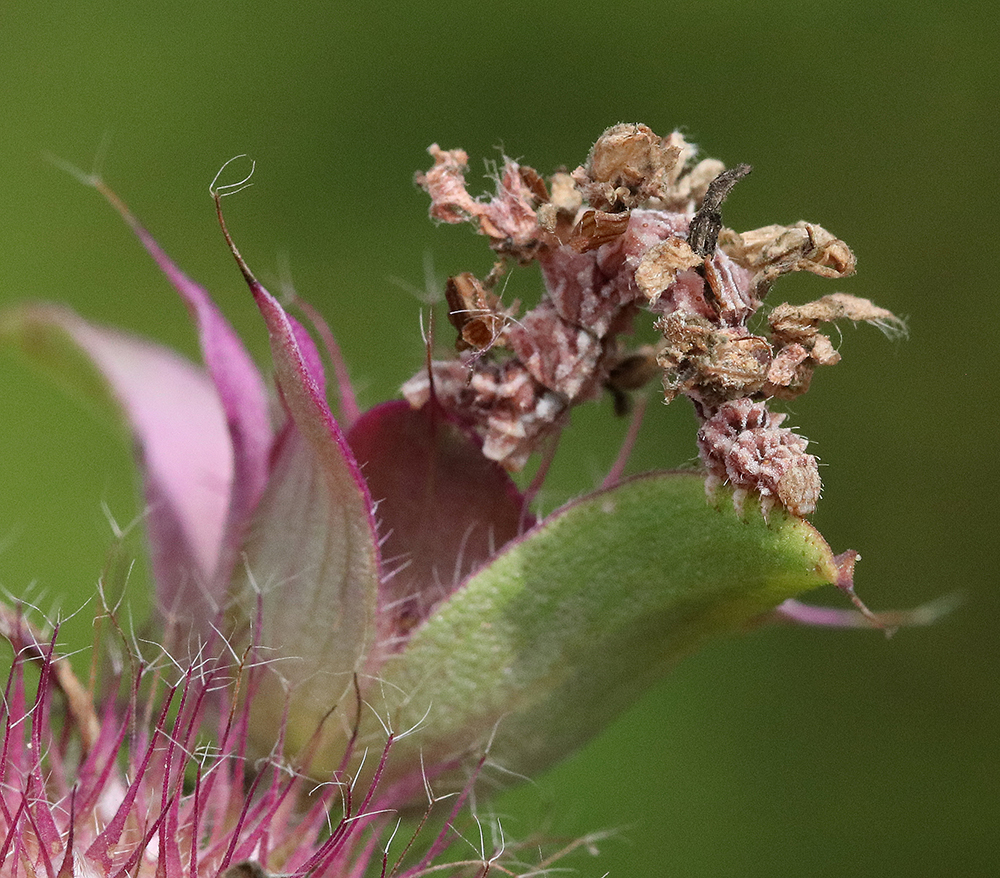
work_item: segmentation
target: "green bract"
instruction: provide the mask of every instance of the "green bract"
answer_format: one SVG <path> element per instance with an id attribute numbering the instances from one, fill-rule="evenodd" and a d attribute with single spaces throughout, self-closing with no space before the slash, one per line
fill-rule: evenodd
<path id="1" fill-rule="evenodd" d="M 600 731 L 677 661 L 709 639 L 740 630 L 787 599 L 838 579 L 838 569 L 827 543 L 808 522 L 775 509 L 767 522 L 756 509 L 740 518 L 724 488 L 711 506 L 706 500 L 703 476 L 695 473 L 662 473 L 640 477 L 573 503 L 549 517 L 474 576 L 413 633 L 403 652 L 387 661 L 380 673 L 382 701 L 370 706 L 394 731 L 416 730 L 394 743 L 388 770 L 390 776 L 418 764 L 469 767 L 492 738 L 489 759 L 508 770 L 529 776 L 561 759 Z M 385 737 L 381 726 L 366 712 L 361 739 L 374 744 Z"/>

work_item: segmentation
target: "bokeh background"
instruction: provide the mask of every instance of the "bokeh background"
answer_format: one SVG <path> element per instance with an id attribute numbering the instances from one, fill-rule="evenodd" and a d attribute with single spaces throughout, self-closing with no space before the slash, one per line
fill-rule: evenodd
<path id="1" fill-rule="evenodd" d="M 419 299 L 430 275 L 487 269 L 490 254 L 466 228 L 433 227 L 411 175 L 428 164 L 427 145 L 467 148 L 474 172 L 503 151 L 545 172 L 579 163 L 602 128 L 619 121 L 644 121 L 662 134 L 679 125 L 708 155 L 756 166 L 725 206 L 726 223 L 740 230 L 803 218 L 821 223 L 852 244 L 859 259 L 859 275 L 836 284 L 809 277 L 785 278 L 771 295 L 800 302 L 839 289 L 870 298 L 908 318 L 909 340 L 889 341 L 870 328 L 843 327 L 843 364 L 817 374 L 813 390 L 790 410 L 824 462 L 825 495 L 814 520 L 836 550 L 859 548 L 858 589 L 874 607 L 906 607 L 960 589 L 966 603 L 936 627 L 896 635 L 780 629 L 719 645 L 689 660 L 596 742 L 538 781 L 495 803 L 509 837 L 524 837 L 538 825 L 565 836 L 614 827 L 616 836 L 567 864 L 589 876 L 997 875 L 998 769 L 997 556 L 997 40 L 993 4 L 883 2 L 551 3 L 267 3 L 221 2 L 28 4 L 0 1 L 0 303 L 37 298 L 67 302 L 91 319 L 125 327 L 194 354 L 193 333 L 167 285 L 109 207 L 45 158 L 47 152 L 88 169 L 100 154 L 102 172 L 181 264 L 212 291 L 263 362 L 266 338 L 216 227 L 207 186 L 224 159 L 247 152 L 258 161 L 254 188 L 227 203 L 229 222 L 253 268 L 273 287 L 287 278 L 327 316 L 340 338 L 366 405 L 390 396 L 420 364 Z M 110 518 L 126 526 L 138 512 L 128 449 L 120 437 L 11 356 L 0 357 L 0 585 L 68 614 L 90 596 L 112 540 Z M 624 430 L 604 403 L 578 415 L 543 501 L 551 505 L 600 481 Z M 639 469 L 678 465 L 694 456 L 693 418 L 683 402 L 652 408 L 633 464 Z M 64 625 L 70 644 L 89 643 L 87 609 Z M 537 281 L 529 272 L 514 282 L 529 297 Z"/>

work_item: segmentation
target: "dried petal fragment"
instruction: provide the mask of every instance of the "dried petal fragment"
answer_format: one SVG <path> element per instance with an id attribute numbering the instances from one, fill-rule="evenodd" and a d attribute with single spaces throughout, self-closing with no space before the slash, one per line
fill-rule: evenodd
<path id="1" fill-rule="evenodd" d="M 649 248 L 643 255 L 635 272 L 635 281 L 651 306 L 655 305 L 665 290 L 676 281 L 678 271 L 694 268 L 703 262 L 703 258 L 694 252 L 686 240 L 675 236 L 670 236 L 665 240 Z"/>
<path id="2" fill-rule="evenodd" d="M 558 172 L 552 175 L 550 182 L 551 197 L 550 202 L 559 212 L 569 214 L 574 216 L 583 204 L 583 197 L 571 175 L 564 172 Z"/>
<path id="3" fill-rule="evenodd" d="M 434 361 L 431 365 L 434 396 L 439 404 L 474 430 L 483 439 L 482 454 L 490 460 L 496 461 L 509 470 L 520 470 L 543 440 L 562 427 L 567 409 L 567 399 L 541 385 L 519 361 L 512 359 L 499 363 L 481 358 L 474 365 L 467 361 Z M 426 372 L 421 372 L 406 382 L 400 390 L 411 407 L 419 408 L 428 404 L 431 396 L 431 381 Z"/>
<path id="4" fill-rule="evenodd" d="M 629 221 L 629 212 L 611 213 L 598 210 L 588 210 L 583 214 L 571 233 L 568 243 L 571 248 L 577 252 L 584 253 L 595 249 L 614 240 L 626 231 Z"/>
<path id="5" fill-rule="evenodd" d="M 741 234 L 725 229 L 719 236 L 719 246 L 740 264 L 755 271 L 753 286 L 758 298 L 763 299 L 771 285 L 779 276 L 796 271 L 807 271 L 828 278 L 839 278 L 853 274 L 856 266 L 855 257 L 847 245 L 820 226 L 800 220 L 792 226 L 772 225 Z"/>
<path id="6" fill-rule="evenodd" d="M 469 156 L 462 150 L 443 150 L 435 143 L 427 150 L 435 158 L 435 164 L 428 172 L 416 175 L 416 181 L 432 198 L 430 213 L 432 217 L 453 224 L 472 220 L 478 222 L 479 230 L 492 239 L 492 246 L 521 260 L 531 259 L 535 248 L 548 236 L 539 224 L 535 208 L 544 192 L 544 184 L 539 193 L 537 172 L 506 159 L 498 184 L 497 195 L 486 203 L 469 196 L 464 178 Z"/>
<path id="7" fill-rule="evenodd" d="M 798 367 L 809 358 L 810 354 L 801 344 L 793 343 L 783 348 L 773 360 L 767 374 L 767 382 L 782 387 L 790 387 L 800 379 L 801 373 Z M 807 372 L 811 376 L 811 369 Z"/>
<path id="8" fill-rule="evenodd" d="M 427 150 L 434 159 L 434 165 L 428 172 L 416 174 L 415 180 L 431 197 L 430 216 L 435 219 L 452 224 L 463 222 L 476 215 L 481 207 L 467 192 L 465 178 L 468 162 L 468 155 L 463 149 L 443 150 L 436 144 L 432 144 Z"/>
<path id="9" fill-rule="evenodd" d="M 653 206 L 680 212 L 692 212 L 703 202 L 711 182 L 726 169 L 724 163 L 716 159 L 704 159 L 679 178 L 673 185 L 666 198 L 661 199 Z M 681 137 L 675 131 L 673 136 Z"/>
<path id="10" fill-rule="evenodd" d="M 819 331 L 820 324 L 841 319 L 870 322 L 886 330 L 902 331 L 902 322 L 887 310 L 876 306 L 866 299 L 837 292 L 805 305 L 795 306 L 785 303 L 776 306 L 769 316 L 772 343 L 780 348 L 768 375 L 772 394 L 790 399 L 808 389 L 812 373 L 817 365 L 835 365 L 841 358 L 828 337 Z"/>
<path id="11" fill-rule="evenodd" d="M 592 147 L 586 165 L 577 168 L 572 174 L 581 191 L 593 207 L 601 211 L 616 212 L 637 207 L 652 198 L 661 198 L 672 179 L 671 174 L 681 156 L 682 146 L 659 137 L 643 124 L 619 124 L 606 130 Z"/>
<path id="12" fill-rule="evenodd" d="M 534 378 L 545 387 L 571 400 L 579 398 L 593 388 L 598 360 L 603 352 L 600 340 L 585 330 L 562 319 L 551 302 L 543 302 L 508 329 L 509 346 Z"/>

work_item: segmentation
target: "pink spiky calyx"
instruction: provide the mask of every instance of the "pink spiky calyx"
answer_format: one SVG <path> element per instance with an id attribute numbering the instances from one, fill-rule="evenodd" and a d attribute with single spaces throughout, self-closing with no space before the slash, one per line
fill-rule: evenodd
<path id="1" fill-rule="evenodd" d="M 13 647 L 13 659 L 0 710 L 0 875 L 56 878 L 155 875 L 163 878 L 254 877 L 277 873 L 290 876 L 359 876 L 384 855 L 382 837 L 393 816 L 378 792 L 379 769 L 368 789 L 354 789 L 348 777 L 333 777 L 320 785 L 295 766 L 276 761 L 253 765 L 247 757 L 248 698 L 239 706 L 230 696 L 239 690 L 238 678 L 252 691 L 255 673 L 216 660 L 192 663 L 168 684 L 162 666 L 134 661 L 134 673 L 114 678 L 97 706 L 55 647 L 56 633 L 47 639 L 17 611 L 0 605 L 0 633 Z M 394 870 L 398 878 L 412 878 L 425 872 L 447 845 L 448 828 L 417 865 Z M 372 757 L 384 765 L 393 744 L 391 734 L 382 753 Z M 458 816 L 459 807 L 449 806 L 448 826 Z"/>

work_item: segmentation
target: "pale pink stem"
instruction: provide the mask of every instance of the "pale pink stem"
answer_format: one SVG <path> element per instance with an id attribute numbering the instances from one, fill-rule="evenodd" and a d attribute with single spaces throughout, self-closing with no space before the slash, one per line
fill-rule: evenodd
<path id="1" fill-rule="evenodd" d="M 620 481 L 640 431 L 647 405 L 647 397 L 639 397 L 635 403 L 628 430 L 616 460 L 602 484 L 603 489 L 611 488 Z"/>

